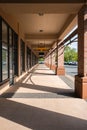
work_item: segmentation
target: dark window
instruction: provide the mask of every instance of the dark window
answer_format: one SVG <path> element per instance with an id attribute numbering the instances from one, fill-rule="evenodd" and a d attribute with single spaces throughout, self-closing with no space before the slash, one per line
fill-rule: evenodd
<path id="1" fill-rule="evenodd" d="M 20 44 L 22 45 L 20 46 L 21 52 L 21 58 L 20 56 L 21 60 L 21 75 L 24 70 L 25 72 L 25 43 L 21 40 Z"/>
<path id="2" fill-rule="evenodd" d="M 44 55 L 44 52 L 39 52 L 39 55 Z"/>
<path id="3" fill-rule="evenodd" d="M 31 51 L 27 46 L 27 61 L 26 59 L 27 63 L 27 69 L 30 69 L 31 67 Z"/>
<path id="4" fill-rule="evenodd" d="M 6 24 L 2 21 L 2 81 L 8 78 L 8 29 Z"/>
<path id="5" fill-rule="evenodd" d="M 0 16 L 0 82 L 5 83 L 3 82 L 4 80 L 8 81 L 5 79 L 9 79 L 8 78 L 13 80 L 14 75 L 18 75 L 18 36 L 9 26 Z"/>
<path id="6" fill-rule="evenodd" d="M 10 27 L 9 30 L 9 74 L 10 84 L 13 84 L 14 82 L 14 75 L 18 75 L 18 36 Z"/>
<path id="7" fill-rule="evenodd" d="M 2 80 L 2 21 L 0 16 L 0 83 Z"/>
<path id="8" fill-rule="evenodd" d="M 14 71 L 14 75 L 18 75 L 18 36 L 14 31 L 13 34 L 13 65 Z"/>
<path id="9" fill-rule="evenodd" d="M 32 65 L 33 67 L 36 63 L 36 56 L 32 51 Z"/>

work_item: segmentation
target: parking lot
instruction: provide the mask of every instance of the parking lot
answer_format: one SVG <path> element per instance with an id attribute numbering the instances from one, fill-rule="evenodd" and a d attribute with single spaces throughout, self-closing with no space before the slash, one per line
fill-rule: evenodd
<path id="1" fill-rule="evenodd" d="M 77 65 L 65 65 L 65 69 L 66 73 L 67 74 L 73 77 L 76 75 L 77 75 L 77 71 L 78 67 Z"/>

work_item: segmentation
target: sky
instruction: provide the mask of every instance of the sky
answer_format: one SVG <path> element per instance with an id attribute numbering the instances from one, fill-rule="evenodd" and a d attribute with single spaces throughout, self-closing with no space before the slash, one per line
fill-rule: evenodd
<path id="1" fill-rule="evenodd" d="M 69 45 L 71 48 L 75 48 L 77 51 L 77 42 L 74 42 Z"/>
<path id="2" fill-rule="evenodd" d="M 72 48 L 75 48 L 77 52 L 78 50 L 78 42 L 73 42 L 70 44 L 68 45 Z M 67 34 L 65 38 L 69 36 L 77 27 L 77 24 L 70 32 L 68 35 Z M 78 38 L 78 36 L 76 35 L 70 39 L 73 40 L 75 38 L 77 38 L 76 41 Z M 67 43 L 66 42 L 66 44 L 67 44 Z"/>

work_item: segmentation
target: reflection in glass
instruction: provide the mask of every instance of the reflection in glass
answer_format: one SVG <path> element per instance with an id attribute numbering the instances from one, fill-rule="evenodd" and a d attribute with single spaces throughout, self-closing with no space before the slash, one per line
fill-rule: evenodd
<path id="1" fill-rule="evenodd" d="M 20 56 L 21 60 L 20 58 L 21 62 L 21 66 L 20 71 L 21 69 L 21 75 L 24 70 L 25 72 L 25 54 L 24 56 L 25 52 L 25 44 L 21 39 L 21 58 Z"/>
<path id="2" fill-rule="evenodd" d="M 18 75 L 18 36 L 14 31 L 13 36 L 13 67 L 14 73 L 13 71 L 14 75 Z"/>
<path id="3" fill-rule="evenodd" d="M 8 49 L 7 44 L 3 43 L 2 46 L 2 80 L 4 80 L 8 78 Z"/>
<path id="4" fill-rule="evenodd" d="M 2 24 L 2 80 L 4 80 L 8 78 L 8 50 L 7 37 L 7 27 L 5 23 L 3 21 Z"/>

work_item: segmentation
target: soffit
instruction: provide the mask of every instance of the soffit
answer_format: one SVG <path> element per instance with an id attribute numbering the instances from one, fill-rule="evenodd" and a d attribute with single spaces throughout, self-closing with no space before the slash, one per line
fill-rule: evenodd
<path id="1" fill-rule="evenodd" d="M 82 3 L 74 3 L 56 4 L 58 3 L 54 4 L 50 3 L 52 4 L 0 4 L 0 8 L 5 12 L 12 15 L 17 19 L 20 24 L 21 22 L 21 26 L 24 32 L 27 43 L 31 45 L 38 45 L 38 43 L 44 43 L 48 45 L 49 43 L 49 46 L 53 44 L 57 39 L 60 33 L 60 32 L 64 32 L 64 30 L 66 26 L 66 24 L 68 25 L 69 18 L 71 17 L 75 18 L 74 17 L 78 12 L 82 5 Z M 45 15 L 41 16 L 37 15 L 40 13 L 42 13 Z M 43 30 L 43 32 L 40 32 L 40 30 Z"/>

